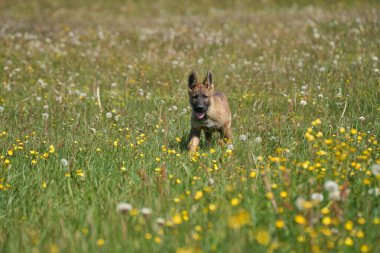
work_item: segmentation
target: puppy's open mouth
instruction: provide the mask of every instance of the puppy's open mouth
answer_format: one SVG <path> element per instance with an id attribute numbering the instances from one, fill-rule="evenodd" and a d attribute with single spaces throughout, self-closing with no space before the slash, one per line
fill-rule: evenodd
<path id="1" fill-rule="evenodd" d="M 195 116 L 199 119 L 200 119 L 204 118 L 205 114 L 204 112 L 195 112 Z"/>

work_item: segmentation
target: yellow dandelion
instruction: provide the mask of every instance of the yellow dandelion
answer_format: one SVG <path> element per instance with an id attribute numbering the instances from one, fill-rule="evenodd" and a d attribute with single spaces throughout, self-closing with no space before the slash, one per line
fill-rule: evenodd
<path id="1" fill-rule="evenodd" d="M 210 204 L 208 207 L 210 212 L 214 212 L 217 208 L 218 207 L 214 204 Z"/>
<path id="2" fill-rule="evenodd" d="M 282 228 L 286 225 L 285 224 L 283 220 L 279 219 L 275 222 L 275 225 L 276 227 L 281 229 Z"/>
<path id="3" fill-rule="evenodd" d="M 172 222 L 177 225 L 181 224 L 182 222 L 182 218 L 180 214 L 176 213 L 172 218 Z"/>
<path id="4" fill-rule="evenodd" d="M 364 244 L 362 246 L 361 244 L 360 250 L 362 253 L 366 253 L 370 251 L 368 250 L 370 250 L 368 245 Z"/>
<path id="5" fill-rule="evenodd" d="M 301 224 L 299 225 L 303 225 L 307 224 L 307 220 L 303 217 L 305 216 L 300 215 L 296 215 L 294 219 L 296 223 Z"/>
<path id="6" fill-rule="evenodd" d="M 197 200 L 201 199 L 204 195 L 202 191 L 197 191 L 194 196 L 194 199 Z"/>
<path id="7" fill-rule="evenodd" d="M 105 240 L 103 239 L 98 239 L 96 242 L 96 244 L 100 247 L 101 247 L 105 244 Z"/>
<path id="8" fill-rule="evenodd" d="M 233 198 L 231 201 L 231 205 L 234 206 L 236 206 L 240 204 L 240 199 L 236 198 Z"/>
<path id="9" fill-rule="evenodd" d="M 350 247 L 353 246 L 354 242 L 352 238 L 351 237 L 347 237 L 344 241 L 344 244 Z"/>
<path id="10" fill-rule="evenodd" d="M 250 222 L 250 217 L 249 213 L 245 210 L 240 210 L 238 214 L 231 216 L 228 219 L 228 226 L 233 229 L 239 229 Z"/>
<path id="11" fill-rule="evenodd" d="M 255 238 L 258 243 L 262 245 L 268 245 L 270 241 L 270 236 L 268 232 L 264 230 L 259 230 L 256 234 Z"/>

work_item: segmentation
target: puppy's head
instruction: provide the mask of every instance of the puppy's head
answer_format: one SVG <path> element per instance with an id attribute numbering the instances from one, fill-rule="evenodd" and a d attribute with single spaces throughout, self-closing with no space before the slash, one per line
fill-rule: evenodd
<path id="1" fill-rule="evenodd" d="M 203 119 L 205 116 L 212 102 L 213 91 L 214 91 L 212 80 L 212 73 L 209 71 L 207 72 L 206 77 L 202 83 L 199 83 L 196 72 L 192 71 L 189 76 L 188 81 L 189 93 L 189 97 L 190 103 L 194 112 L 195 117 L 198 119 Z"/>

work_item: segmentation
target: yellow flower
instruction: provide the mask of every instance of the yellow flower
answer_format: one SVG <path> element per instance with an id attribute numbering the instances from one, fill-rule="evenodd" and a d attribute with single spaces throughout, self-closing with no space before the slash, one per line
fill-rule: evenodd
<path id="1" fill-rule="evenodd" d="M 344 241 L 345 245 L 350 246 L 352 246 L 354 243 L 355 242 L 351 239 L 353 238 L 347 237 Z"/>
<path id="2" fill-rule="evenodd" d="M 349 221 L 346 222 L 344 226 L 346 230 L 351 231 L 353 228 L 353 222 L 349 220 Z"/>
<path id="3" fill-rule="evenodd" d="M 256 234 L 255 238 L 258 243 L 262 245 L 268 245 L 270 241 L 270 236 L 268 232 L 263 230 L 259 230 Z"/>
<path id="4" fill-rule="evenodd" d="M 331 225 L 332 221 L 332 219 L 328 216 L 327 216 L 322 219 L 322 223 L 327 226 L 330 225 Z"/>
<path id="5" fill-rule="evenodd" d="M 284 221 L 280 219 L 279 219 L 275 222 L 275 226 L 278 228 L 283 228 L 285 225 Z"/>
<path id="6" fill-rule="evenodd" d="M 239 213 L 233 216 L 230 216 L 228 219 L 228 226 L 233 229 L 238 229 L 245 225 L 249 223 L 250 219 L 250 217 L 249 213 L 245 210 L 240 210 Z"/>
<path id="7" fill-rule="evenodd" d="M 147 240 L 151 240 L 152 238 L 152 234 L 148 233 L 145 234 L 145 239 Z"/>
<path id="8" fill-rule="evenodd" d="M 282 198 L 286 198 L 288 195 L 289 194 L 285 191 L 281 191 L 280 194 L 281 199 Z"/>
<path id="9" fill-rule="evenodd" d="M 233 198 L 231 201 L 231 205 L 234 206 L 236 206 L 240 204 L 240 199 L 236 198 Z"/>
<path id="10" fill-rule="evenodd" d="M 204 195 L 202 191 L 197 191 L 194 196 L 194 199 L 197 200 L 201 199 L 203 196 Z"/>
<path id="11" fill-rule="evenodd" d="M 50 145 L 49 148 L 49 153 L 54 153 L 55 151 L 55 147 L 52 145 Z"/>
<path id="12" fill-rule="evenodd" d="M 351 129 L 350 131 L 352 135 L 353 135 L 357 134 L 357 130 L 355 129 Z"/>
<path id="13" fill-rule="evenodd" d="M 255 178 L 257 176 L 257 172 L 255 171 L 251 171 L 249 175 L 251 178 Z"/>
<path id="14" fill-rule="evenodd" d="M 363 217 L 359 217 L 357 222 L 362 225 L 366 223 L 366 221 Z"/>
<path id="15" fill-rule="evenodd" d="M 8 150 L 7 153 L 10 157 L 11 156 L 13 155 L 13 150 Z"/>
<path id="16" fill-rule="evenodd" d="M 104 239 L 98 239 L 96 242 L 96 244 L 100 247 L 102 247 L 103 246 L 105 242 Z"/>
<path id="17" fill-rule="evenodd" d="M 161 238 L 157 236 L 154 238 L 154 242 L 158 244 L 161 244 Z"/>
<path id="18" fill-rule="evenodd" d="M 369 252 L 369 248 L 368 245 L 364 244 L 362 246 L 361 244 L 360 250 L 362 253 L 366 253 Z"/>
<path id="19" fill-rule="evenodd" d="M 304 225 L 308 222 L 307 221 L 302 215 L 296 215 L 294 219 L 296 223 L 303 225 Z"/>
<path id="20" fill-rule="evenodd" d="M 209 207 L 210 212 L 214 212 L 217 208 L 218 207 L 214 204 L 210 204 Z"/>
<path id="21" fill-rule="evenodd" d="M 176 213 L 172 218 L 173 223 L 178 225 L 182 223 L 182 218 L 180 214 Z"/>

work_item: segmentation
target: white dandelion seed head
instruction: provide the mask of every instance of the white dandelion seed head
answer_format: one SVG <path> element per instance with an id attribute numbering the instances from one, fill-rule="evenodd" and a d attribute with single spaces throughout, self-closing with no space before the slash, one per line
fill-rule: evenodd
<path id="1" fill-rule="evenodd" d="M 49 118 L 49 114 L 47 113 L 42 113 L 42 117 L 45 121 L 46 120 Z"/>
<path id="2" fill-rule="evenodd" d="M 304 207 L 305 199 L 301 197 L 298 197 L 295 202 L 295 205 L 297 209 L 301 211 L 302 209 L 303 211 Z"/>
<path id="3" fill-rule="evenodd" d="M 111 112 L 107 112 L 105 116 L 107 116 L 105 117 L 109 119 L 112 118 L 112 113 Z"/>
<path id="4" fill-rule="evenodd" d="M 214 185 L 215 182 L 213 178 L 209 178 L 208 181 L 209 186 L 210 185 Z"/>
<path id="5" fill-rule="evenodd" d="M 147 216 L 151 215 L 152 211 L 152 209 L 144 207 L 142 208 L 141 209 L 141 213 L 145 216 Z"/>
<path id="6" fill-rule="evenodd" d="M 126 203 L 122 202 L 122 203 L 117 204 L 117 208 L 116 208 L 118 212 L 125 213 L 126 213 L 132 210 L 132 205 L 130 203 Z"/>
<path id="7" fill-rule="evenodd" d="M 360 117 L 359 118 L 360 121 L 364 121 L 365 119 L 366 118 L 362 116 Z"/>
<path id="8" fill-rule="evenodd" d="M 244 141 L 248 140 L 247 139 L 247 136 L 245 135 L 240 135 L 239 138 L 239 140 Z"/>
<path id="9" fill-rule="evenodd" d="M 307 101 L 303 100 L 301 100 L 300 103 L 300 105 L 305 106 L 307 105 Z"/>
<path id="10" fill-rule="evenodd" d="M 178 109 L 177 106 L 173 105 L 172 108 L 173 111 L 176 111 Z"/>
<path id="11" fill-rule="evenodd" d="M 322 194 L 320 193 L 312 193 L 311 196 L 311 200 L 314 201 L 318 202 L 322 202 L 324 198 Z"/>
<path id="12" fill-rule="evenodd" d="M 61 164 L 63 167 L 67 167 L 68 166 L 68 162 L 67 159 L 63 158 L 61 160 Z"/>
<path id="13" fill-rule="evenodd" d="M 332 200 L 340 200 L 341 198 L 340 191 L 338 190 L 334 191 L 333 191 L 329 193 L 329 198 Z"/>
<path id="14" fill-rule="evenodd" d="M 380 193 L 379 188 L 372 188 L 368 190 L 368 194 L 376 196 L 379 196 Z"/>
<path id="15" fill-rule="evenodd" d="M 4 107 L 2 106 L 0 106 L 0 113 L 4 112 Z"/>
<path id="16" fill-rule="evenodd" d="M 371 170 L 373 174 L 373 175 L 377 176 L 380 175 L 380 164 L 374 164 L 371 166 Z"/>
<path id="17" fill-rule="evenodd" d="M 120 117 L 120 115 L 116 115 L 114 118 L 114 119 L 116 122 L 119 121 Z"/>
<path id="18" fill-rule="evenodd" d="M 156 223 L 161 226 L 165 225 L 165 219 L 164 219 L 160 217 L 156 219 Z"/>
<path id="19" fill-rule="evenodd" d="M 338 191 L 339 191 L 339 186 L 335 181 L 329 180 L 330 181 L 326 181 L 324 185 L 324 189 L 331 193 L 331 192 Z"/>
<path id="20" fill-rule="evenodd" d="M 95 128 L 90 128 L 90 129 L 93 134 L 97 134 L 95 133 L 97 132 Z"/>
<path id="21" fill-rule="evenodd" d="M 254 141 L 256 142 L 254 143 L 258 143 L 258 144 L 262 142 L 262 138 L 259 136 L 257 137 L 256 137 Z"/>
<path id="22" fill-rule="evenodd" d="M 36 99 L 37 102 L 39 102 L 43 99 L 39 96 L 37 96 Z"/>
<path id="23" fill-rule="evenodd" d="M 233 144 L 229 144 L 227 147 L 227 149 L 232 150 L 234 149 L 234 145 Z"/>
<path id="24" fill-rule="evenodd" d="M 49 109 L 49 105 L 44 105 L 43 108 L 44 110 L 48 110 Z"/>
<path id="25" fill-rule="evenodd" d="M 111 87 L 113 88 L 117 87 L 117 83 L 116 82 L 112 82 L 114 83 L 111 83 Z"/>

